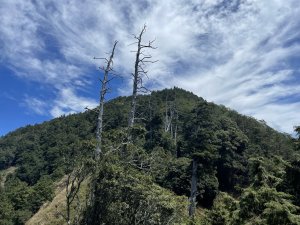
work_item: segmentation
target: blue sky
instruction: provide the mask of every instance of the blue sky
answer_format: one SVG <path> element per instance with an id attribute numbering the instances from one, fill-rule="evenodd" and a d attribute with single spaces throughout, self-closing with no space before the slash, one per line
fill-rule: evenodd
<path id="1" fill-rule="evenodd" d="M 132 36 L 140 31 L 144 23 L 148 26 L 144 41 L 156 39 L 157 50 L 151 52 L 154 58 L 160 61 L 148 67 L 149 73 L 148 87 L 154 90 L 176 86 L 186 89 L 210 101 L 221 104 L 258 119 L 263 119 L 272 127 L 283 132 L 292 133 L 294 125 L 300 125 L 300 31 L 300 4 L 298 0 L 145 0 L 138 1 L 122 0 L 46 0 L 40 1 L 8 0 L 0 0 L 0 105 L 0 136 L 27 124 L 38 123 L 61 115 L 83 111 L 85 107 L 95 107 L 97 103 L 100 73 L 97 69 L 104 62 L 92 60 L 94 56 L 103 57 L 110 50 L 115 39 L 119 41 L 118 48 L 115 57 L 115 69 L 124 78 L 113 83 L 113 91 L 108 98 L 130 94 L 131 85 L 130 74 L 133 70 L 134 56 L 134 48 Z"/>

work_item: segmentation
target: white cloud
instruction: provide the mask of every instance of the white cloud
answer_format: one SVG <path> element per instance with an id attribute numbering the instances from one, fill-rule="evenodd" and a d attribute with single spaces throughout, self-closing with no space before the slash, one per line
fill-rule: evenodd
<path id="1" fill-rule="evenodd" d="M 149 67 L 150 85 L 155 89 L 166 87 L 179 86 L 191 91 L 207 99 L 233 108 L 240 112 L 265 120 L 273 127 L 286 132 L 291 132 L 294 125 L 300 124 L 300 119 L 296 117 L 300 109 L 296 96 L 299 100 L 300 83 L 299 78 L 299 65 L 290 63 L 291 57 L 300 56 L 300 23 L 298 19 L 300 12 L 300 6 L 297 0 L 275 0 L 271 1 L 261 0 L 164 0 L 120 1 L 116 0 L 60 1 L 47 0 L 43 1 L 31 1 L 13 0 L 1 3 L 0 14 L 0 42 L 2 46 L 2 59 L 20 76 L 50 85 L 56 93 L 56 98 L 52 100 L 51 115 L 57 116 L 67 112 L 76 112 L 96 103 L 92 100 L 78 96 L 77 91 L 89 87 L 89 75 L 98 63 L 91 60 L 93 56 L 101 57 L 109 51 L 114 40 L 119 40 L 115 61 L 115 68 L 128 78 L 133 68 L 134 53 L 130 52 L 135 46 L 129 45 L 133 41 L 131 34 L 138 32 L 145 22 L 149 26 L 144 40 L 156 39 L 155 45 L 159 48 L 151 53 L 159 62 Z M 129 79 L 125 82 L 125 87 L 119 87 L 120 93 L 128 94 L 131 86 Z M 289 103 L 281 99 L 296 99 Z"/>
<path id="2" fill-rule="evenodd" d="M 25 106 L 37 114 L 42 115 L 50 115 L 53 117 L 58 117 L 62 115 L 65 115 L 74 113 L 84 111 L 86 107 L 93 108 L 97 107 L 97 102 L 93 99 L 78 96 L 75 91 L 71 88 L 61 88 L 57 97 L 54 101 L 49 101 L 41 98 L 31 97 L 26 94 L 24 101 L 20 105 Z M 12 100 L 16 101 L 15 99 Z"/>
<path id="3" fill-rule="evenodd" d="M 36 113 L 40 115 L 44 115 L 46 112 L 46 110 L 47 106 L 45 102 L 39 99 L 33 97 L 33 98 L 26 96 L 26 97 L 23 103 L 21 104 L 26 106 Z"/>
<path id="4" fill-rule="evenodd" d="M 82 111 L 87 107 L 91 107 L 93 108 L 97 106 L 97 102 L 95 100 L 87 98 L 77 96 L 73 90 L 69 88 L 64 88 L 66 89 L 61 89 L 60 93 L 59 98 L 54 101 L 54 105 L 50 112 L 50 113 L 53 117 L 57 117 L 66 114 L 74 113 Z"/>

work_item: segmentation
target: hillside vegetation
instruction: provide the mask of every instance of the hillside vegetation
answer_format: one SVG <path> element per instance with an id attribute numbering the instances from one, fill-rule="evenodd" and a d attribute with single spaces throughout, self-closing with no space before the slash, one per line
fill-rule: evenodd
<path id="1" fill-rule="evenodd" d="M 178 88 L 173 88 L 138 96 L 137 118 L 135 126 L 130 131 L 127 126 L 130 107 L 130 97 L 119 97 L 110 101 L 105 104 L 103 144 L 103 155 L 98 161 L 93 160 L 97 112 L 93 110 L 58 118 L 38 125 L 23 127 L 0 138 L 0 169 L 17 168 L 13 173 L 7 174 L 0 190 L 0 224 L 6 225 L 25 224 L 39 209 L 46 202 L 60 202 L 64 195 L 55 191 L 55 184 L 78 168 L 85 171 L 85 184 L 80 190 L 80 204 L 73 204 L 71 214 L 73 224 L 208 224 L 214 225 L 231 224 L 268 224 L 272 225 L 285 224 L 300 224 L 300 167 L 299 146 L 296 141 L 288 135 L 277 132 L 264 122 L 238 113 L 225 107 L 210 103 L 191 93 Z M 197 192 L 195 196 L 196 212 L 193 217 L 189 215 L 192 178 L 196 183 Z M 54 218 L 60 216 L 55 211 L 65 212 L 61 207 L 52 208 Z"/>

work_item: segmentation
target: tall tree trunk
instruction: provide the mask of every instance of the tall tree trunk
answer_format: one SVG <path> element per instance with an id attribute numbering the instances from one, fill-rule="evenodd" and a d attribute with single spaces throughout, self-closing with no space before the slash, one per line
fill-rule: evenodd
<path id="1" fill-rule="evenodd" d="M 194 216 L 196 207 L 197 188 L 197 173 L 198 163 L 196 159 L 194 158 L 193 157 L 192 172 L 191 189 L 190 203 L 189 210 L 189 216 L 192 217 Z"/>
<path id="2" fill-rule="evenodd" d="M 129 119 L 129 127 L 133 127 L 135 120 L 136 105 L 136 101 L 138 89 L 138 85 L 139 79 L 141 79 L 139 75 L 139 67 L 141 50 L 141 46 L 142 36 L 145 31 L 145 27 L 144 27 L 139 35 L 138 39 L 137 37 L 138 43 L 137 41 L 138 47 L 136 54 L 136 57 L 134 70 L 133 79 L 133 88 L 131 105 L 131 109 Z"/>
<path id="3" fill-rule="evenodd" d="M 67 196 L 67 210 L 66 208 L 67 212 L 67 223 L 68 225 L 71 224 L 71 213 L 70 215 L 71 211 L 70 213 L 71 208 L 70 210 L 71 201 L 70 203 L 70 198 L 71 197 Z"/>
<path id="4" fill-rule="evenodd" d="M 147 72 L 149 72 L 145 70 L 145 67 L 147 63 L 153 63 L 156 61 L 151 61 L 152 56 L 145 53 L 144 49 L 151 48 L 149 49 L 154 49 L 156 48 L 151 45 L 154 41 L 149 41 L 149 43 L 147 44 L 143 44 L 142 41 L 142 37 L 146 30 L 146 26 L 145 24 L 139 35 L 134 37 L 137 41 L 136 40 L 137 45 L 137 49 L 136 54 L 134 68 L 134 73 L 132 73 L 133 79 L 133 85 L 132 94 L 131 107 L 129 115 L 128 123 L 128 127 L 133 127 L 135 122 L 135 118 L 137 102 L 137 96 L 138 92 L 144 92 L 144 94 L 147 90 L 143 85 L 143 76 L 147 76 Z"/>
<path id="5" fill-rule="evenodd" d="M 168 131 L 169 127 L 168 129 L 169 124 L 168 109 L 168 102 L 166 97 L 165 108 L 165 124 L 164 122 L 165 126 L 165 132 L 169 132 Z"/>
<path id="6" fill-rule="evenodd" d="M 97 119 L 97 124 L 96 137 L 97 141 L 96 152 L 96 159 L 98 159 L 102 151 L 101 146 L 102 148 L 102 140 L 103 122 L 104 106 L 105 100 L 105 96 L 107 92 L 107 85 L 109 81 L 109 80 L 108 76 L 110 71 L 112 70 L 112 66 L 115 49 L 116 45 L 117 45 L 117 41 L 115 41 L 110 57 L 107 61 L 107 65 L 104 71 L 104 75 L 103 80 L 101 80 L 102 85 L 101 87 L 99 103 L 99 111 Z"/>
<path id="7" fill-rule="evenodd" d="M 174 140 L 175 150 L 177 147 L 177 129 L 178 131 L 177 118 L 176 121 L 174 135 Z"/>

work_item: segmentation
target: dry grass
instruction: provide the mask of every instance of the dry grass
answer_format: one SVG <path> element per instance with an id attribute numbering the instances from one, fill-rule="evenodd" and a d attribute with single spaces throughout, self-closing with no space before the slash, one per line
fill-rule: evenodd
<path id="1" fill-rule="evenodd" d="M 63 216 L 58 215 L 57 211 L 62 212 L 60 213 L 65 213 L 66 197 L 66 192 L 65 187 L 66 177 L 65 177 L 57 183 L 56 186 L 55 196 L 52 202 L 46 202 L 39 210 L 39 211 L 28 220 L 25 225 L 63 225 L 67 224 L 65 220 L 61 217 Z M 84 181 L 80 190 L 80 191 L 79 195 L 82 202 L 84 202 L 88 181 Z"/>
<path id="2" fill-rule="evenodd" d="M 0 171 L 0 187 L 3 188 L 4 188 L 4 187 L 6 180 L 6 179 L 9 174 L 13 174 L 16 171 L 17 167 L 8 167 L 10 168 Z"/>

